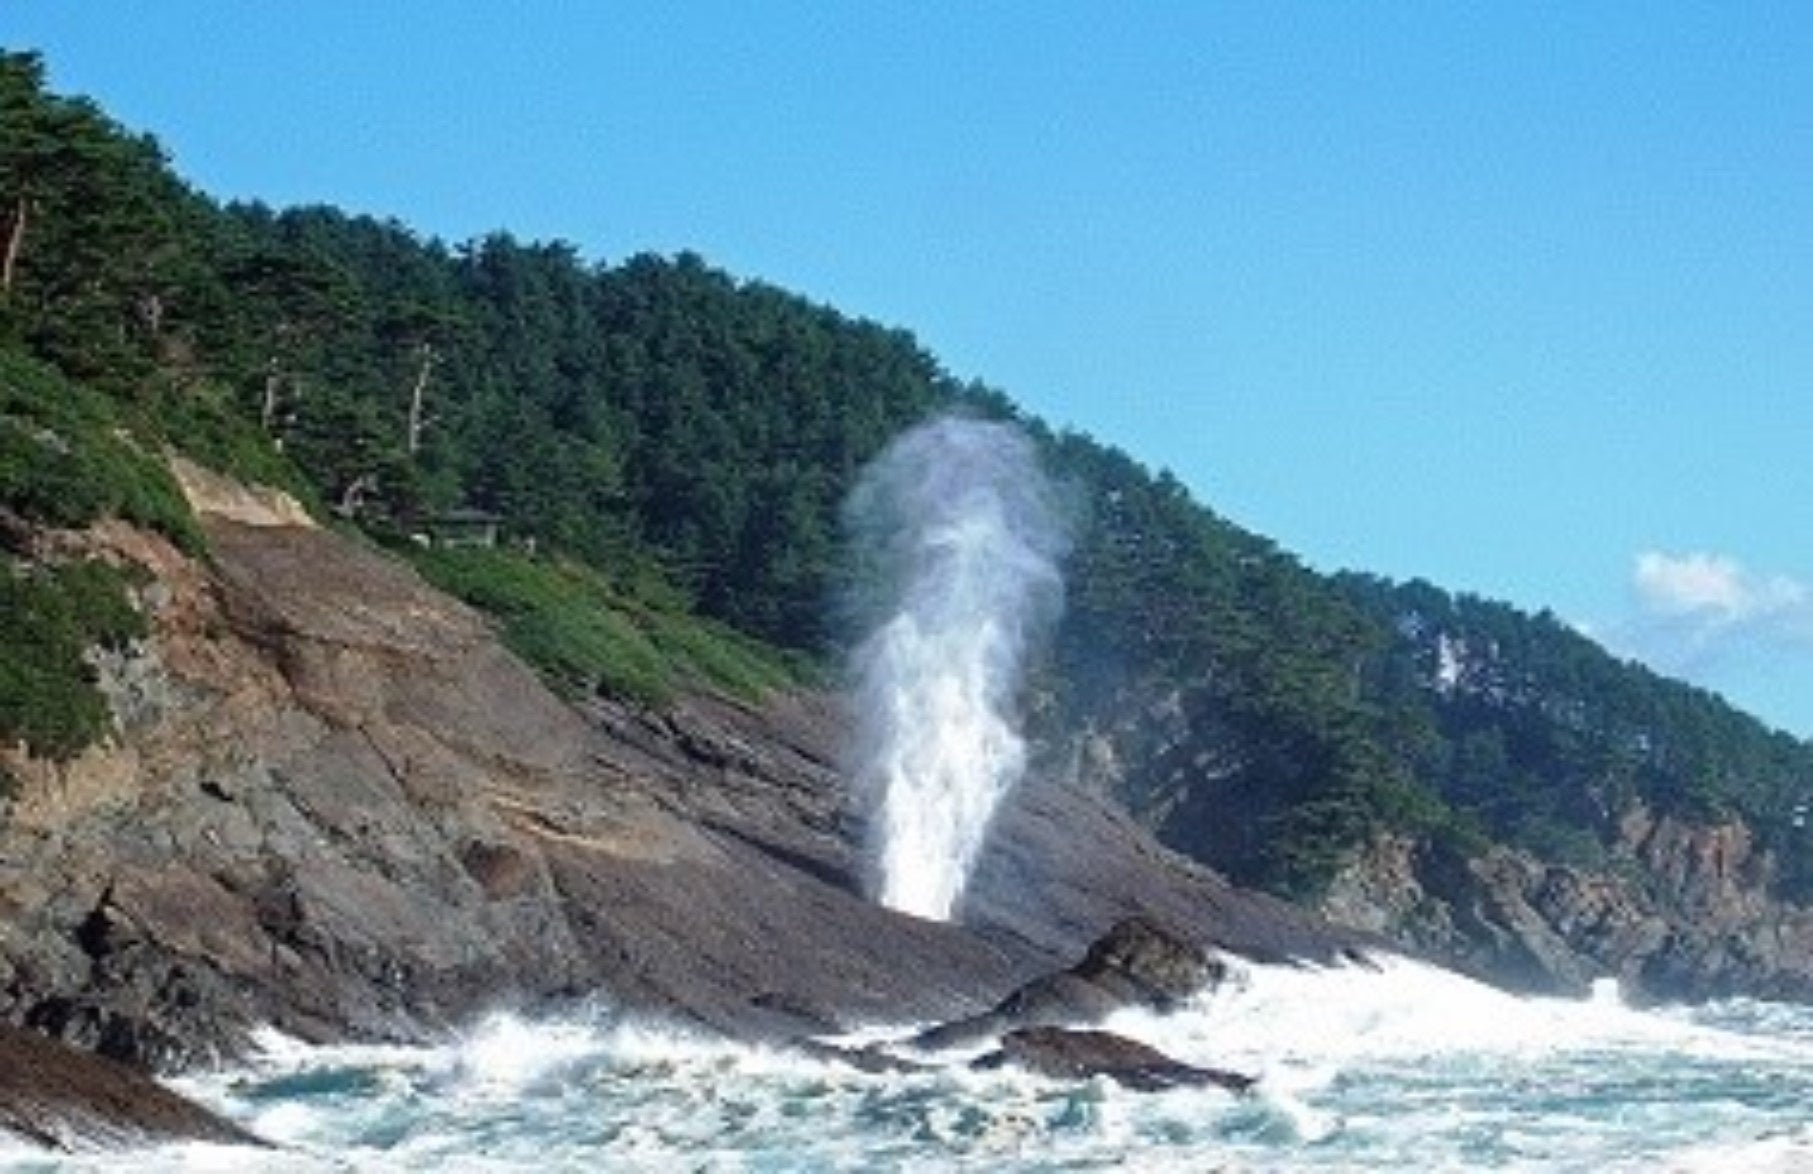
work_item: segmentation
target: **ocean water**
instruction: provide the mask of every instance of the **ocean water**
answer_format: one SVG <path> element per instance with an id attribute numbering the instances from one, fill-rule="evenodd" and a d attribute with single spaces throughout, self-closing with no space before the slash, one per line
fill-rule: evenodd
<path id="1" fill-rule="evenodd" d="M 0 1148 L 0 1169 L 42 1171 L 807 1171 L 936 1170 L 1342 1171 L 1365 1170 L 1792 1171 L 1813 1169 L 1813 1009 L 1741 1001 L 1644 1012 L 1623 1006 L 1608 983 L 1586 1001 L 1517 998 L 1423 965 L 1391 960 L 1378 969 L 1239 967 L 1232 982 L 1176 1015 L 1125 1014 L 1108 1025 L 1187 1060 L 1259 1074 L 1258 1093 L 1242 1098 L 1215 1089 L 1136 1094 L 1101 1080 L 1069 1085 L 1009 1071 L 971 1072 L 960 1054 L 926 1074 L 879 1075 L 619 1021 L 605 1009 L 545 1022 L 497 1014 L 441 1048 L 310 1047 L 271 1034 L 248 1066 L 184 1080 L 177 1085 L 283 1147 L 271 1153 L 196 1145 L 64 1158 Z"/>

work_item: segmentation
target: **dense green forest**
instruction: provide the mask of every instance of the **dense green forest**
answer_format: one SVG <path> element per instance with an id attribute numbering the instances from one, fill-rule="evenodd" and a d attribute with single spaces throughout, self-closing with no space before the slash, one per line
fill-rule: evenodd
<path id="1" fill-rule="evenodd" d="M 939 410 L 1021 418 L 1005 394 L 955 379 L 910 335 L 717 270 L 693 254 L 597 264 L 569 246 L 493 236 L 453 247 L 397 224 L 328 209 L 222 205 L 186 187 L 151 139 L 125 131 L 89 102 L 50 94 L 36 56 L 6 53 L 0 60 L 0 527 L 8 554 L 0 735 L 65 754 L 102 729 L 79 649 L 132 638 L 118 581 L 58 592 L 51 576 L 91 573 L 30 558 L 27 524 L 79 525 L 109 513 L 161 528 L 198 551 L 202 542 L 156 457 L 168 447 L 235 474 L 288 487 L 319 513 L 395 547 L 437 582 L 496 614 L 507 638 L 570 695 L 601 689 L 655 705 L 689 683 L 756 692 L 823 669 L 842 638 L 827 602 L 839 571 L 838 506 L 860 466 L 902 428 Z M 1733 711 L 1716 698 L 1619 661 L 1549 617 L 1361 576 L 1324 577 L 1195 502 L 1175 479 L 1097 442 L 1022 419 L 1079 506 L 1066 613 L 1034 685 L 1034 730 L 1048 749 L 1129 723 L 1164 726 L 1115 781 L 1123 799 L 1171 843 L 1252 884 L 1311 893 L 1374 834 L 1397 830 L 1466 854 L 1497 838 L 1580 862 L 1604 856 L 1619 812 L 1635 800 L 1698 818 L 1745 816 L 1780 853 L 1792 892 L 1813 892 L 1802 809 L 1813 789 L 1813 749 Z M 412 540 L 457 509 L 497 520 L 504 542 L 485 554 L 426 551 Z"/>

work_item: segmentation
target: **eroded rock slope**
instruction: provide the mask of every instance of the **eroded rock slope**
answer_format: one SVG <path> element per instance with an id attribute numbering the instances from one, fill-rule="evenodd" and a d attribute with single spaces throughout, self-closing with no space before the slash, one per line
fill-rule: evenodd
<path id="1" fill-rule="evenodd" d="M 925 1021 L 979 1010 L 1129 915 L 1146 913 L 1199 940 L 1251 955 L 1331 957 L 1362 939 L 1329 931 L 1278 902 L 1245 895 L 1158 847 L 1125 818 L 1088 795 L 1034 778 L 1001 818 L 961 928 L 896 915 L 864 900 L 855 846 L 860 836 L 835 764 L 844 721 L 830 698 L 795 694 L 754 706 L 695 696 L 657 714 L 599 700 L 583 710 L 559 700 L 497 642 L 482 616 L 436 592 L 394 559 L 286 513 L 251 508 L 216 486 L 198 495 L 213 554 L 204 566 L 152 536 L 116 525 L 61 539 L 148 571 L 141 597 L 155 634 L 139 648 L 101 664 L 120 729 L 109 743 L 64 766 L 9 758 L 23 786 L 0 825 L 0 1017 L 118 1057 L 167 1068 L 235 1052 L 260 1022 L 312 1039 L 413 1037 L 495 1005 L 584 997 L 744 1034 L 791 1035 L 861 1021 Z"/>

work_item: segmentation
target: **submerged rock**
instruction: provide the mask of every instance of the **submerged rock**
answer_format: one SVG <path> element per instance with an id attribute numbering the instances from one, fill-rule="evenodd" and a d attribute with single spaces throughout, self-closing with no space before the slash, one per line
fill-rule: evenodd
<path id="1" fill-rule="evenodd" d="M 852 1047 L 808 1039 L 793 1042 L 791 1049 L 796 1053 L 807 1058 L 848 1067 L 871 1075 L 914 1074 L 932 1071 L 933 1066 L 892 1054 L 879 1045 Z"/>
<path id="2" fill-rule="evenodd" d="M 242 1128 L 125 1065 L 79 1051 L 35 1033 L 0 1025 L 0 1131 L 49 1148 L 67 1151 L 173 1141 L 202 1141 L 262 1147 L 265 1143 Z"/>
<path id="3" fill-rule="evenodd" d="M 1046 1077 L 1074 1081 L 1101 1075 L 1140 1092 L 1185 1087 L 1217 1087 L 1238 1093 L 1248 1093 L 1258 1078 L 1223 1070 L 1198 1067 L 1178 1061 L 1147 1045 L 1105 1031 L 1076 1030 L 1045 1026 L 1016 1029 L 1003 1035 L 1000 1049 L 975 1061 L 975 1068 L 990 1069 L 1012 1064 Z"/>

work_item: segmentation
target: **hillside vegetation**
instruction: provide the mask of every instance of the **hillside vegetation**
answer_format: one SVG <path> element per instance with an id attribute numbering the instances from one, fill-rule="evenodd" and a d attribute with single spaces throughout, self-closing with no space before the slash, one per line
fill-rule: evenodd
<path id="1" fill-rule="evenodd" d="M 281 485 L 414 559 L 429 578 L 498 615 L 507 639 L 569 693 L 600 689 L 654 703 L 696 684 L 757 693 L 830 661 L 841 637 L 828 602 L 839 571 L 838 506 L 860 466 L 900 429 L 939 410 L 1022 417 L 1005 394 L 955 379 L 910 335 L 717 270 L 693 254 L 596 264 L 565 244 L 520 242 L 502 233 L 452 247 L 393 223 L 319 207 L 278 210 L 213 202 L 173 176 L 153 140 L 126 132 L 90 103 L 48 93 L 35 56 L 0 55 L 0 489 L 8 533 L 116 514 L 200 543 L 155 456 L 170 445 L 226 471 Z M 1596 860 L 1630 803 L 1698 819 L 1742 817 L 1778 855 L 1784 892 L 1813 895 L 1804 808 L 1813 790 L 1813 749 L 1735 712 L 1714 697 L 1620 662 L 1556 621 L 1419 585 L 1316 573 L 1193 500 L 1175 479 L 1095 441 L 1023 419 L 1078 505 L 1067 611 L 1034 685 L 1035 730 L 1054 764 L 1095 736 L 1121 746 L 1108 784 L 1171 843 L 1249 884 L 1313 894 L 1364 844 L 1390 831 L 1469 854 L 1498 839 L 1559 859 Z M 10 545 L 5 629 L 7 665 L 57 665 L 55 678 L 7 669 L 0 734 L 58 754 L 99 733 L 97 710 L 47 700 L 85 680 L 70 648 L 131 637 L 110 604 L 52 617 L 41 601 L 126 596 L 54 590 L 24 541 Z M 496 551 L 426 550 L 416 539 L 454 508 L 495 517 L 503 539 Z M 77 714 L 68 729 L 41 727 L 45 706 Z"/>

